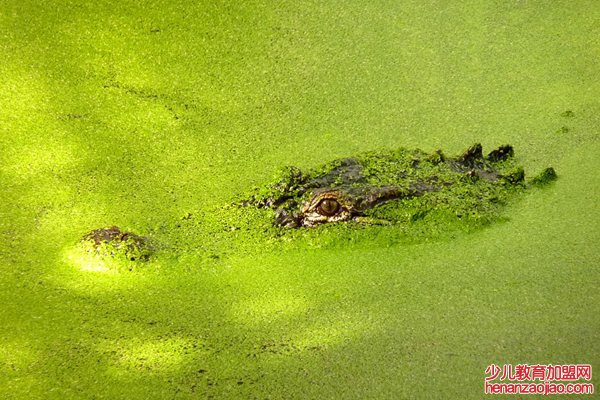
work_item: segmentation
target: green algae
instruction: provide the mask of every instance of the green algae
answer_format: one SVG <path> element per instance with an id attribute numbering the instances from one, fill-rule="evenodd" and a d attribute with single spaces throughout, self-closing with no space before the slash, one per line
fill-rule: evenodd
<path id="1" fill-rule="evenodd" d="M 598 170 L 598 8 L 594 1 L 554 2 L 551 7 L 536 2 L 459 4 L 311 2 L 277 3 L 102 2 L 98 3 L 5 1 L 0 16 L 0 72 L 0 337 L 0 397 L 17 399 L 144 398 L 480 398 L 487 363 L 598 363 L 600 351 L 597 200 Z M 457 219 L 455 206 L 440 210 L 381 208 L 406 223 L 392 227 L 343 224 L 280 232 L 273 226 L 270 211 L 223 207 L 255 185 L 262 185 L 277 166 L 293 164 L 304 170 L 330 160 L 377 149 L 414 148 L 455 154 L 477 140 L 486 147 L 511 142 L 526 172 L 554 166 L 561 176 L 553 184 L 509 198 L 499 214 L 482 212 L 492 220 L 484 227 Z M 79 252 L 78 242 L 87 231 L 114 224 L 166 246 L 144 264 Z"/>

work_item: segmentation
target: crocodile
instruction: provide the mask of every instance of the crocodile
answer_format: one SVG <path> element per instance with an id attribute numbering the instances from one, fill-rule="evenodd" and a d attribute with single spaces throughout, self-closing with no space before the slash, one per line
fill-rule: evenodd
<path id="1" fill-rule="evenodd" d="M 364 218 L 373 209 L 390 202 L 412 199 L 428 195 L 428 206 L 433 208 L 450 203 L 448 192 L 461 196 L 475 196 L 471 204 L 499 201 L 503 192 L 554 179 L 557 173 L 551 168 L 547 168 L 541 175 L 526 184 L 524 170 L 514 162 L 514 148 L 509 145 L 503 145 L 484 155 L 481 144 L 475 144 L 456 157 L 446 157 L 441 150 L 429 153 L 419 150 L 400 149 L 390 153 L 367 153 L 354 157 L 338 159 L 314 171 L 306 173 L 293 166 L 284 168 L 276 182 L 268 185 L 240 203 L 245 206 L 265 207 L 275 210 L 275 224 L 290 228 L 313 227 L 321 224 L 347 221 L 374 222 L 374 219 Z"/>
<path id="2" fill-rule="evenodd" d="M 481 144 L 475 144 L 458 156 L 448 157 L 440 150 L 429 153 L 424 151 L 401 148 L 387 153 L 370 152 L 332 161 L 312 170 L 303 171 L 297 167 L 290 166 L 282 168 L 272 182 L 256 189 L 236 202 L 194 215 L 188 213 L 173 225 L 172 233 L 181 232 L 185 233 L 167 247 L 187 252 L 199 243 L 188 238 L 201 236 L 201 248 L 193 251 L 204 251 L 218 257 L 224 251 L 229 251 L 238 243 L 243 246 L 244 241 L 267 245 L 277 242 L 270 239 L 285 236 L 288 229 L 307 229 L 325 225 L 346 223 L 396 225 L 409 235 L 411 223 L 424 219 L 438 221 L 448 217 L 480 222 L 491 221 L 513 193 L 522 191 L 532 186 L 540 186 L 556 179 L 556 172 L 550 167 L 534 178 L 526 180 L 524 170 L 515 160 L 513 146 L 503 145 L 484 155 Z M 131 261 L 148 259 L 155 249 L 147 238 L 113 226 L 94 230 L 84 236 L 82 241 L 90 251 L 106 256 L 123 255 Z"/>

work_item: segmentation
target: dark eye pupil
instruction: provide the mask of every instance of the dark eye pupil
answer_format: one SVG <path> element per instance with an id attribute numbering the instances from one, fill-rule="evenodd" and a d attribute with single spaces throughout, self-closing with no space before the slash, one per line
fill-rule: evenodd
<path id="1" fill-rule="evenodd" d="M 339 211 L 340 207 L 339 203 L 335 200 L 331 199 L 324 199 L 319 203 L 318 210 L 319 213 L 326 216 L 333 216 Z"/>

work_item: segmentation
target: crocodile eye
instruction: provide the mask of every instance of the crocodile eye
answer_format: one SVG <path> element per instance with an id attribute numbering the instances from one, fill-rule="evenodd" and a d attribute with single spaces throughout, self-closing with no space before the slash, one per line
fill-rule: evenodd
<path id="1" fill-rule="evenodd" d="M 330 217 L 336 215 L 340 211 L 341 207 L 339 203 L 334 199 L 324 199 L 319 202 L 317 208 L 317 212 L 322 215 Z"/>

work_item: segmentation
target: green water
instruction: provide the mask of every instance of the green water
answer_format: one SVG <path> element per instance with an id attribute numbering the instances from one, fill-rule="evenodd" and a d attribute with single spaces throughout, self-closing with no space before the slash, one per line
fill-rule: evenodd
<path id="1" fill-rule="evenodd" d="M 589 364 L 600 369 L 600 233 L 598 131 L 600 124 L 600 8 L 596 1 L 416 2 L 186 2 L 42 2 L 6 0 L 0 7 L 0 364 L 0 398 L 70 398 L 234 398 L 313 399 L 480 398 L 487 364 Z M 551 164 L 560 179 L 542 190 L 532 190 L 505 208 L 502 221 L 468 234 L 460 231 L 436 239 L 394 242 L 366 234 L 355 242 L 299 240 L 261 247 L 240 245 L 209 258 L 192 249 L 212 249 L 200 229 L 176 225 L 189 214 L 203 215 L 270 179 L 276 168 L 290 164 L 306 168 L 363 151 L 413 147 L 455 154 L 478 141 L 488 150 L 509 142 L 530 177 Z M 77 240 L 92 229 L 115 224 L 165 243 L 165 251 L 133 271 L 112 268 L 75 252 Z"/>

